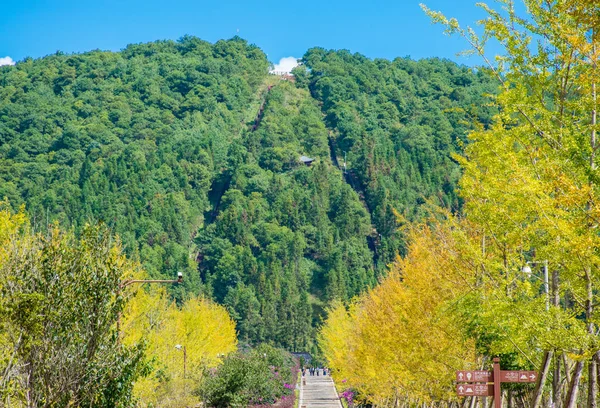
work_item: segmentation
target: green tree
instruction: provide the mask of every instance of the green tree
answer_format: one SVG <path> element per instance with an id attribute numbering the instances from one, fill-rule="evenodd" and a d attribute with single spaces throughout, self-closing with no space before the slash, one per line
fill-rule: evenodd
<path id="1" fill-rule="evenodd" d="M 126 292 L 120 289 L 122 280 L 132 273 L 134 266 L 124 258 L 118 243 L 111 239 L 107 228 L 84 226 L 79 237 L 54 228 L 46 234 L 33 234 L 24 225 L 22 230 L 2 234 L 3 255 L 0 264 L 0 288 L 3 298 L 0 313 L 0 335 L 3 353 L 1 370 L 4 374 L 1 388 L 3 403 L 27 406 L 43 406 L 122 407 L 133 406 L 132 387 L 136 379 L 143 374 L 146 365 L 142 343 L 127 347 L 119 344 L 116 324 L 127 298 Z M 0 216 L 3 231 L 11 217 L 5 209 Z"/>
<path id="2" fill-rule="evenodd" d="M 598 189 L 596 88 L 600 75 L 598 67 L 598 31 L 600 27 L 600 9 L 595 2 L 573 0 L 540 2 L 525 0 L 527 15 L 521 16 L 507 0 L 501 12 L 482 4 L 490 17 L 483 21 L 484 36 L 478 37 L 473 30 L 462 28 L 455 19 L 448 19 L 439 13 L 428 11 L 433 20 L 445 24 L 448 33 L 462 34 L 477 53 L 485 57 L 486 40 L 494 38 L 504 45 L 504 54 L 488 67 L 501 84 L 501 92 L 496 100 L 500 110 L 489 130 L 474 132 L 462 163 L 465 171 L 461 184 L 468 218 L 480 226 L 489 244 L 486 249 L 489 259 L 483 264 L 495 299 L 495 310 L 503 310 L 503 319 L 488 345 L 491 350 L 504 352 L 538 365 L 541 379 L 531 398 L 530 406 L 541 407 L 545 382 L 553 375 L 553 403 L 572 408 L 585 403 L 589 407 L 596 406 L 598 357 L 596 304 L 598 271 L 596 223 Z M 542 307 L 530 284 L 517 284 L 518 272 L 526 260 L 549 263 L 552 275 L 552 289 L 546 307 Z M 578 396 L 581 381 L 587 381 L 587 396 Z M 569 384 L 563 388 L 563 375 L 570 379 Z M 588 369 L 587 379 L 582 375 L 586 364 Z M 565 357 L 553 359 L 556 353 Z M 488 311 L 486 319 L 492 321 Z"/>

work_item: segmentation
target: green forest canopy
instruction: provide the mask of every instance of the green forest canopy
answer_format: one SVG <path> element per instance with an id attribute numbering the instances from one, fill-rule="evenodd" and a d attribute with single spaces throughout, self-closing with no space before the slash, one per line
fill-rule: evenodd
<path id="1" fill-rule="evenodd" d="M 296 82 L 281 81 L 268 74 L 269 63 L 264 52 L 238 37 L 212 44 L 188 35 L 179 40 L 130 45 L 120 52 L 95 51 L 72 55 L 57 54 L 36 60 L 27 59 L 11 67 L 0 67 L 0 197 L 7 197 L 14 208 L 24 204 L 34 224 L 41 227 L 54 220 L 77 231 L 88 221 L 102 221 L 121 237 L 129 256 L 140 260 L 151 277 L 174 276 L 178 270 L 186 274 L 185 284 L 173 293 L 176 299 L 201 292 L 226 305 L 237 322 L 241 340 L 251 343 L 265 341 L 297 351 L 309 348 L 326 303 L 334 299 L 348 300 L 373 285 L 403 246 L 397 214 L 411 221 L 423 216 L 423 203 L 429 200 L 457 212 L 462 207 L 455 190 L 460 171 L 450 154 L 458 152 L 474 122 L 488 124 L 493 113 L 484 95 L 495 92 L 496 84 L 485 73 L 444 60 L 372 59 L 346 51 L 308 50 L 295 72 Z M 302 154 L 316 159 L 310 167 L 298 162 Z M 343 171 L 344 152 L 347 157 L 347 175 Z"/>

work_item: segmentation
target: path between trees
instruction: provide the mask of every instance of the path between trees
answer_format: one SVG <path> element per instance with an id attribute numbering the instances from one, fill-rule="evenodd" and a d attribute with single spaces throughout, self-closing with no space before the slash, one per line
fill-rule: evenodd
<path id="1" fill-rule="evenodd" d="M 330 131 L 328 139 L 331 159 L 332 163 L 342 172 L 343 180 L 350 185 L 355 192 L 357 193 L 359 200 L 372 219 L 373 213 L 366 200 L 364 190 L 360 184 L 353 170 L 347 170 L 345 164 L 345 156 L 344 159 L 344 166 L 341 166 L 338 159 L 334 139 Z M 371 227 L 371 233 L 367 238 L 369 247 L 373 253 L 373 262 L 376 266 L 378 257 L 377 249 L 380 244 L 381 235 L 377 231 L 376 227 L 372 222 Z"/>
<path id="2" fill-rule="evenodd" d="M 221 173 L 220 175 L 215 178 L 209 192 L 209 197 L 216 196 L 214 207 L 207 219 L 207 224 L 213 223 L 218 215 L 222 197 L 229 188 L 232 176 L 232 173 L 226 174 Z M 240 132 L 235 139 L 240 139 L 245 129 L 246 131 L 252 132 L 256 131 L 262 119 L 268 95 L 273 87 L 275 85 L 266 80 L 258 92 L 258 99 L 260 102 L 256 115 L 250 127 L 248 127 L 248 123 L 243 118 L 240 124 Z"/>
<path id="3" fill-rule="evenodd" d="M 331 377 L 322 375 L 318 376 L 311 376 L 307 373 L 301 380 L 300 397 L 300 408 L 342 408 L 334 383 Z"/>

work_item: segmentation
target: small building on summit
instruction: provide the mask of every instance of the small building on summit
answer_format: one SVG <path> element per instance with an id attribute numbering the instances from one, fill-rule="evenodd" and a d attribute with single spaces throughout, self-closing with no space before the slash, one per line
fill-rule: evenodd
<path id="1" fill-rule="evenodd" d="M 272 75 L 274 75 L 280 77 L 280 79 L 288 81 L 295 82 L 295 76 L 289 72 L 285 71 L 272 71 L 274 70 L 268 72 Z"/>
<path id="2" fill-rule="evenodd" d="M 301 157 L 300 155 L 299 161 L 306 165 L 306 166 L 310 166 L 315 160 L 316 159 L 312 158 L 302 155 Z"/>

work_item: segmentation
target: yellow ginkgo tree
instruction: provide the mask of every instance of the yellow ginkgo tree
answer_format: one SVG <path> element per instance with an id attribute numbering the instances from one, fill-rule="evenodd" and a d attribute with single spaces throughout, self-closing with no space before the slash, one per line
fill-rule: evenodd
<path id="1" fill-rule="evenodd" d="M 462 317 L 456 313 L 457 301 L 470 292 L 475 284 L 475 270 L 470 267 L 471 259 L 462 254 L 470 254 L 471 250 L 459 251 L 464 246 L 472 246 L 472 241 L 459 230 L 443 225 L 433 228 L 426 226 L 415 227 L 407 235 L 410 240 L 407 257 L 396 260 L 387 277 L 375 288 L 360 298 L 348 310 L 341 304 L 334 305 L 320 333 L 320 346 L 332 369 L 332 374 L 338 383 L 342 382 L 357 390 L 362 397 L 372 403 L 387 406 L 401 403 L 414 404 L 455 400 L 452 380 L 454 371 L 466 367 L 477 368 L 474 341 L 464 334 Z"/>
<path id="2" fill-rule="evenodd" d="M 599 56 L 600 4 L 586 0 L 523 0 L 527 14 L 520 15 L 512 0 L 501 0 L 502 9 L 497 10 L 480 3 L 489 16 L 481 22 L 483 33 L 480 37 L 470 28 L 463 29 L 455 19 L 448 19 L 440 13 L 426 10 L 433 20 L 446 25 L 447 33 L 462 35 L 487 64 L 489 72 L 496 77 L 501 90 L 495 101 L 500 111 L 491 127 L 472 133 L 464 158 L 460 159 L 464 172 L 460 187 L 465 202 L 464 213 L 469 222 L 479 225 L 486 240 L 489 258 L 484 265 L 484 282 L 492 300 L 483 304 L 498 313 L 507 335 L 493 347 L 514 353 L 540 369 L 540 380 L 531 396 L 531 407 L 541 406 L 545 382 L 553 375 L 552 403 L 571 408 L 585 402 L 590 407 L 596 406 L 598 352 L 596 304 L 600 274 L 600 238 L 598 234 L 600 194 L 598 164 L 597 85 L 600 79 Z M 531 285 L 523 284 L 522 268 L 528 261 L 538 265 L 547 265 L 551 276 L 543 291 L 547 303 L 536 306 Z M 493 61 L 486 59 L 485 46 L 488 39 L 496 39 L 504 48 L 504 53 Z M 578 390 L 582 380 L 588 381 L 587 397 L 580 396 Z M 582 375 L 587 365 L 587 376 Z"/>
<path id="3" fill-rule="evenodd" d="M 149 290 L 138 289 L 125 310 L 123 321 L 124 343 L 138 343 L 144 341 L 147 347 L 147 354 L 152 360 L 153 371 L 135 385 L 134 392 L 145 405 L 172 407 L 188 406 L 198 402 L 192 392 L 198 385 L 205 369 L 217 366 L 224 356 L 236 350 L 237 344 L 235 325 L 225 308 L 209 300 L 201 298 L 193 298 L 188 300 L 181 306 L 176 305 L 167 295 L 164 288 L 149 287 Z"/>

